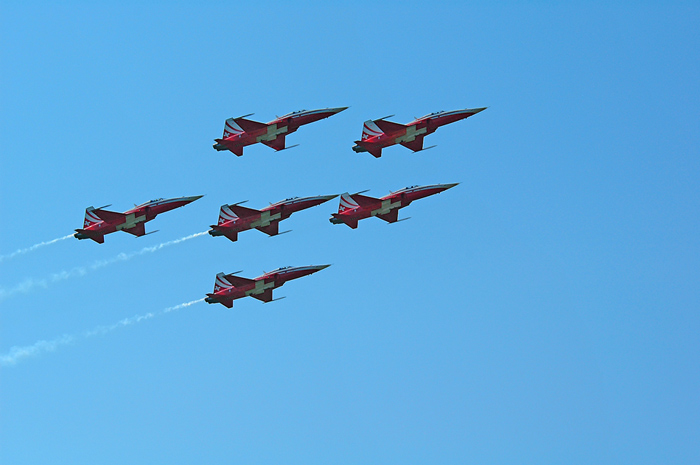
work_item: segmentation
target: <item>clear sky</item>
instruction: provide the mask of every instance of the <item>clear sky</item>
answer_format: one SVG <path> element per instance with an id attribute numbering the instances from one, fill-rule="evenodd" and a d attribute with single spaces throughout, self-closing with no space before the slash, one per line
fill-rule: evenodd
<path id="1" fill-rule="evenodd" d="M 0 384 L 0 464 L 244 463 L 335 464 L 700 463 L 700 219 L 700 9 L 696 3 L 479 4 L 463 3 L 358 2 L 338 7 L 321 2 L 172 4 L 168 2 L 102 6 L 86 2 L 3 2 L 0 12 Z M 455 182 L 460 186 L 412 204 L 399 215 L 411 220 L 389 225 L 377 219 L 363 220 L 357 230 L 327 222 L 337 200 L 294 215 L 281 226 L 294 231 L 271 239 L 256 231 L 243 232 L 237 244 L 204 234 L 176 243 L 169 242 L 208 230 L 222 204 L 246 200 L 255 209 L 288 197 L 360 191 L 379 197 L 407 185 Z M 345 112 L 302 128 L 287 140 L 300 146 L 280 153 L 261 145 L 249 147 L 242 158 L 212 149 L 226 118 L 250 113 L 263 122 L 289 111 L 349 105 Z M 350 150 L 366 119 L 395 114 L 392 121 L 405 122 L 429 112 L 486 106 L 489 110 L 438 130 L 425 141 L 435 149 L 415 154 L 400 146 L 386 149 L 381 160 Z M 34 245 L 64 237 L 81 226 L 85 207 L 109 204 L 119 212 L 155 197 L 207 195 L 146 225 L 159 233 L 139 238 L 116 232 L 103 245 L 69 238 L 28 250 Z M 283 265 L 334 265 L 275 291 L 286 300 L 267 304 L 251 299 L 238 300 L 233 309 L 201 302 L 178 308 L 212 291 L 215 273 L 241 270 L 249 278 Z"/>

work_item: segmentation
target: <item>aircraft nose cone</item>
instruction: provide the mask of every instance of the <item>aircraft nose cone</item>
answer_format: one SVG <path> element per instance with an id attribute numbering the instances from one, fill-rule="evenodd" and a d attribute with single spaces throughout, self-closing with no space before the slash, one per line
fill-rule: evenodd
<path id="1" fill-rule="evenodd" d="M 350 107 L 338 107 L 336 108 L 332 108 L 328 110 L 331 111 L 334 113 L 338 113 L 345 110 Z"/>
<path id="2" fill-rule="evenodd" d="M 470 109 L 470 111 L 474 114 L 478 113 L 487 109 L 487 107 L 484 107 L 480 108 Z"/>
<path id="3" fill-rule="evenodd" d="M 205 195 L 200 195 L 196 196 L 184 197 L 184 200 L 188 202 L 192 202 L 199 199 L 203 197 Z"/>
<path id="4" fill-rule="evenodd" d="M 330 195 L 320 196 L 321 200 L 322 198 L 324 202 L 331 200 L 339 196 L 337 195 L 339 194 L 333 194 L 335 195 Z"/>
<path id="5" fill-rule="evenodd" d="M 318 271 L 322 270 L 332 265 L 328 264 L 326 265 L 318 265 L 314 267 L 318 270 L 316 271 Z"/>
<path id="6" fill-rule="evenodd" d="M 442 188 L 443 186 L 445 190 L 449 189 L 458 185 L 460 183 L 451 183 L 447 184 L 442 184 Z"/>

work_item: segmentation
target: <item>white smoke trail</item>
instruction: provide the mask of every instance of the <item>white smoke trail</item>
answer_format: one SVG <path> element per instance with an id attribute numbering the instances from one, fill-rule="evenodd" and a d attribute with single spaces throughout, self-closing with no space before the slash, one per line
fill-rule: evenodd
<path id="1" fill-rule="evenodd" d="M 76 342 L 79 340 L 105 334 L 120 328 L 136 324 L 153 318 L 159 315 L 166 314 L 176 310 L 190 306 L 204 301 L 204 297 L 196 300 L 169 307 L 157 313 L 150 312 L 145 314 L 123 319 L 111 325 L 105 326 L 99 326 L 92 329 L 81 334 L 66 335 L 50 340 L 40 340 L 29 346 L 14 346 L 5 354 L 0 356 L 0 366 L 13 366 L 22 361 L 28 358 L 35 357 L 43 353 L 55 351 L 58 347 Z"/>
<path id="2" fill-rule="evenodd" d="M 5 255 L 0 255 L 0 262 L 10 259 L 16 256 L 25 254 L 33 251 L 39 248 L 65 240 L 73 237 L 73 233 L 65 236 L 48 241 L 41 242 L 29 247 L 23 249 L 19 249 L 12 253 Z"/>
<path id="3" fill-rule="evenodd" d="M 154 252 L 166 247 L 177 244 L 204 235 L 208 231 L 204 231 L 186 236 L 175 240 L 164 242 L 155 246 L 145 247 L 141 250 L 129 253 L 121 253 L 111 259 L 99 260 L 88 266 L 74 268 L 55 273 L 46 278 L 38 279 L 29 278 L 17 285 L 8 289 L 0 288 L 0 301 L 17 294 L 27 293 L 38 287 L 46 288 L 51 284 L 75 277 L 83 276 L 90 272 L 118 262 L 126 261 L 138 256 Z"/>

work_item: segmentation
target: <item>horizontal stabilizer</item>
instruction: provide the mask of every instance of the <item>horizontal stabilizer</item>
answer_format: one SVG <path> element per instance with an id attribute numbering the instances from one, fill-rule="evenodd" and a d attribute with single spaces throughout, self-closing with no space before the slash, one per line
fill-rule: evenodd
<path id="1" fill-rule="evenodd" d="M 243 146 L 237 145 L 235 146 L 227 146 L 228 150 L 235 154 L 237 156 L 243 156 Z"/>
<path id="2" fill-rule="evenodd" d="M 371 147 L 366 147 L 368 152 L 376 158 L 380 158 L 382 154 L 382 149 L 380 148 Z"/>

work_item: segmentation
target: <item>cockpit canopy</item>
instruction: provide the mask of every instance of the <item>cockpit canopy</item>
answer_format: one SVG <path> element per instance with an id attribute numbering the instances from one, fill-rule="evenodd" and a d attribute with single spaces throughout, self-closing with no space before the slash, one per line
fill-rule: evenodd
<path id="1" fill-rule="evenodd" d="M 307 111 L 308 110 L 302 110 L 291 112 L 280 117 L 278 118 L 281 119 L 293 116 Z"/>
<path id="2" fill-rule="evenodd" d="M 139 207 L 140 207 L 155 203 L 164 200 L 164 198 L 159 198 L 157 199 L 150 200 L 147 202 L 145 202 L 139 205 L 136 206 Z"/>
<path id="3" fill-rule="evenodd" d="M 439 111 L 430 113 L 420 118 L 417 119 L 420 120 L 432 117 L 442 113 L 444 113 L 444 109 L 443 111 Z"/>
<path id="4" fill-rule="evenodd" d="M 290 266 L 283 266 L 285 267 L 281 267 L 266 273 L 267 275 L 271 274 L 284 270 L 289 269 L 294 267 Z"/>

